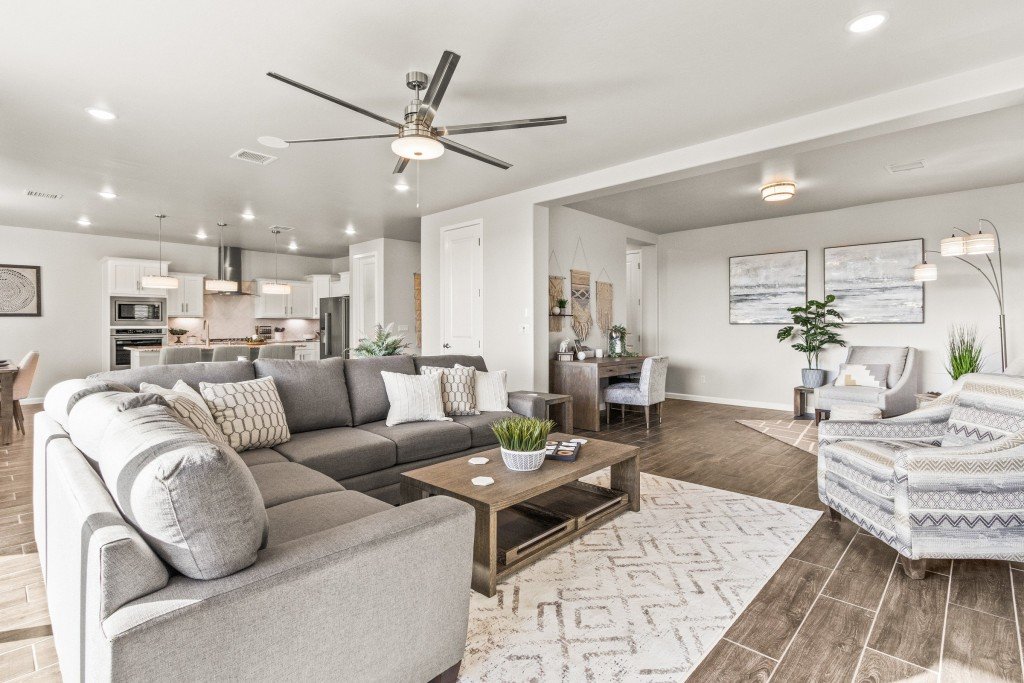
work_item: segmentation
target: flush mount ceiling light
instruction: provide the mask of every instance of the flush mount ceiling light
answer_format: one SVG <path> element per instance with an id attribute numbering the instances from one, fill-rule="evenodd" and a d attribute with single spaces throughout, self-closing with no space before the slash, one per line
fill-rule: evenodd
<path id="1" fill-rule="evenodd" d="M 208 235 L 207 234 L 203 229 L 199 229 L 196 234 L 196 238 L 200 240 L 204 240 L 207 239 Z"/>
<path id="2" fill-rule="evenodd" d="M 444 152 L 444 145 L 429 134 L 419 133 L 407 133 L 403 131 L 402 136 L 392 142 L 391 149 L 397 155 L 409 160 L 427 160 L 439 158 Z"/>
<path id="3" fill-rule="evenodd" d="M 108 190 L 104 190 L 97 193 L 99 196 L 105 199 L 115 199 L 118 195 L 112 191 Z"/>
<path id="4" fill-rule="evenodd" d="M 216 292 L 237 292 L 239 288 L 239 284 L 237 281 L 224 279 L 205 279 L 205 290 Z M 218 257 L 220 262 L 218 265 L 218 276 L 222 278 L 225 273 L 224 253 L 223 240 L 223 229 L 228 225 L 222 221 L 217 223 L 219 232 Z"/>
<path id="5" fill-rule="evenodd" d="M 794 196 L 796 191 L 796 184 L 792 181 L 781 181 L 762 186 L 761 191 L 762 200 L 770 202 L 788 200 Z"/>
<path id="6" fill-rule="evenodd" d="M 406 192 L 411 188 L 404 181 L 400 181 L 394 185 L 394 189 L 399 192 Z"/>
<path id="7" fill-rule="evenodd" d="M 289 250 L 294 251 L 296 251 L 298 248 L 297 242 L 293 239 L 289 244 L 288 246 Z"/>
<path id="8" fill-rule="evenodd" d="M 291 293 L 291 285 L 278 282 L 278 249 L 279 235 L 286 229 L 280 226 L 272 226 L 269 231 L 274 235 L 275 249 L 274 253 L 275 275 L 273 283 L 264 283 L 261 288 L 262 293 L 269 294 L 281 294 L 286 295 Z"/>
<path id="9" fill-rule="evenodd" d="M 883 11 L 873 11 L 859 16 L 850 21 L 846 27 L 849 32 L 854 33 L 865 33 L 876 29 L 882 25 L 888 19 L 888 14 Z"/>
<path id="10" fill-rule="evenodd" d="M 241 217 L 245 220 L 246 220 L 250 221 L 255 219 L 255 215 L 250 211 L 246 211 L 241 214 Z"/>
<path id="11" fill-rule="evenodd" d="M 82 216 L 76 222 L 79 226 L 86 227 L 91 226 L 91 221 L 88 217 Z"/>
<path id="12" fill-rule="evenodd" d="M 256 141 L 265 146 L 272 148 L 286 148 L 290 145 L 288 142 L 280 138 L 272 136 L 259 136 Z"/>
<path id="13" fill-rule="evenodd" d="M 115 114 L 109 111 L 93 107 L 88 107 L 85 111 L 93 117 L 99 120 L 108 121 L 118 118 Z"/>
<path id="14" fill-rule="evenodd" d="M 345 229 L 345 234 L 351 236 L 356 234 L 356 231 L 353 225 L 348 225 Z"/>
<path id="15" fill-rule="evenodd" d="M 141 277 L 141 285 L 144 288 L 159 289 L 177 289 L 179 285 L 178 278 L 162 275 L 149 276 Z M 162 220 L 167 216 L 163 214 L 156 214 L 155 216 L 158 220 L 158 260 L 161 270 L 163 269 L 162 254 Z"/>

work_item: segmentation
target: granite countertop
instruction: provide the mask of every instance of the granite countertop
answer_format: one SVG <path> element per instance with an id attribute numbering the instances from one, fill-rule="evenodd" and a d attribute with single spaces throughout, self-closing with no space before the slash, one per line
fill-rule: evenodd
<path id="1" fill-rule="evenodd" d="M 151 352 L 158 352 L 164 348 L 192 348 L 209 349 L 221 346 L 241 346 L 247 344 L 244 342 L 217 342 L 219 343 L 189 344 L 171 344 L 160 346 L 126 347 L 130 350 L 142 353 Z M 268 341 L 264 344 L 256 345 L 256 347 L 267 345 L 289 345 L 298 346 L 313 343 L 318 343 L 318 340 L 292 340 Z"/>

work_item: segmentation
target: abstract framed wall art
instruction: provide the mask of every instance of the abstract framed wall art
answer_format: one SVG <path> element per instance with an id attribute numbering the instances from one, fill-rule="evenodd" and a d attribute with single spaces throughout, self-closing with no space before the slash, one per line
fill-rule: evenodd
<path id="1" fill-rule="evenodd" d="M 784 324 L 792 321 L 787 308 L 805 305 L 807 298 L 807 250 L 729 257 L 729 312 L 730 324 Z"/>
<path id="2" fill-rule="evenodd" d="M 0 317 L 9 316 L 41 316 L 41 278 L 39 266 L 33 266 L 0 264 Z"/>
<path id="3" fill-rule="evenodd" d="M 826 248 L 824 252 L 824 292 L 836 296 L 835 306 L 847 323 L 924 323 L 924 287 L 922 282 L 914 282 L 913 268 L 924 261 L 924 240 L 919 238 L 906 240 Z"/>

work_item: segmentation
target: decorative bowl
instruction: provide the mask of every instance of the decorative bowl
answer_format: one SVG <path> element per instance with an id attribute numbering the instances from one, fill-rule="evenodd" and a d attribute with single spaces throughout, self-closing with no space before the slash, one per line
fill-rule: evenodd
<path id="1" fill-rule="evenodd" d="M 503 461 L 505 465 L 509 470 L 522 472 L 538 470 L 545 461 L 546 447 L 539 450 L 530 452 L 506 450 L 504 447 L 500 449 Z"/>

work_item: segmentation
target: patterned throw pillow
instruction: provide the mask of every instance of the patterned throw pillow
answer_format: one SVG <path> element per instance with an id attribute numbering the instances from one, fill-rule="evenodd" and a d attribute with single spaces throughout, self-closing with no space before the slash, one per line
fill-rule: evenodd
<path id="1" fill-rule="evenodd" d="M 381 372 L 390 406 L 385 423 L 389 427 L 408 422 L 431 421 L 451 421 L 451 418 L 445 416 L 441 395 L 441 374 L 412 375 L 382 371 Z"/>
<path id="2" fill-rule="evenodd" d="M 478 370 L 475 374 L 475 387 L 476 407 L 479 412 L 512 412 L 508 407 L 507 378 L 507 371 L 503 370 L 484 372 Z M 456 365 L 457 369 L 466 366 Z"/>
<path id="3" fill-rule="evenodd" d="M 214 420 L 204 400 L 190 388 L 179 380 L 178 384 L 181 384 L 188 388 L 192 395 L 180 392 L 176 384 L 174 389 L 167 389 L 158 385 L 142 382 L 140 386 L 140 393 L 156 394 L 163 397 L 174 413 L 185 426 L 191 427 L 208 438 L 213 442 L 221 445 L 228 446 L 228 440 Z"/>
<path id="4" fill-rule="evenodd" d="M 200 392 L 212 414 L 215 421 L 233 449 L 240 452 L 249 449 L 269 447 L 290 441 L 290 435 L 283 406 L 272 377 L 240 382 L 217 384 L 200 382 Z"/>
<path id="5" fill-rule="evenodd" d="M 878 388 L 887 388 L 887 378 L 890 366 L 886 364 L 841 364 L 834 386 L 858 386 Z"/>
<path id="6" fill-rule="evenodd" d="M 440 376 L 442 401 L 445 415 L 454 416 L 475 415 L 479 414 L 476 404 L 476 371 L 474 367 L 457 366 L 453 368 L 447 368 L 426 366 L 420 368 L 420 373 L 424 375 L 433 374 Z"/>

